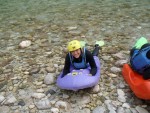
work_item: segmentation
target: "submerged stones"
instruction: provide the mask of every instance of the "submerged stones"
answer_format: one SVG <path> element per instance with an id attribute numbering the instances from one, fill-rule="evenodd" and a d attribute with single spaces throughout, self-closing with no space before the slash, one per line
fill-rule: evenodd
<path id="1" fill-rule="evenodd" d="M 21 48 L 25 48 L 30 46 L 31 45 L 31 41 L 29 40 L 24 40 L 26 41 L 22 41 L 19 45 Z"/>
<path id="2" fill-rule="evenodd" d="M 69 3 L 65 1 L 54 1 L 46 0 L 41 2 L 37 0 L 36 2 L 32 0 L 28 3 L 28 2 L 14 0 L 13 2 L 8 2 L 5 4 L 1 4 L 2 10 L 0 20 L 1 24 L 0 31 L 1 44 L 0 45 L 0 102 L 0 113 L 20 113 L 24 112 L 37 113 L 81 113 L 108 113 L 106 112 L 115 113 L 149 113 L 149 105 L 136 97 L 125 82 L 122 76 L 121 71 L 123 64 L 128 62 L 130 50 L 137 38 L 143 34 L 147 37 L 149 37 L 149 1 L 117 1 L 113 0 L 93 1 L 74 1 L 76 2 L 69 1 Z M 86 48 L 92 51 L 95 43 L 95 41 L 104 40 L 105 44 L 101 49 L 99 56 L 101 63 L 101 77 L 99 83 L 95 87 L 78 91 L 77 92 L 62 90 L 57 87 L 55 83 L 57 77 L 63 69 L 66 55 L 68 51 L 66 48 L 68 42 L 74 39 L 78 39 L 87 42 Z M 28 14 L 21 13 L 25 11 L 29 9 Z"/>
<path id="3" fill-rule="evenodd" d="M 48 85 L 51 84 L 53 84 L 55 81 L 55 75 L 53 73 L 49 73 L 45 76 L 44 81 L 44 83 Z"/>

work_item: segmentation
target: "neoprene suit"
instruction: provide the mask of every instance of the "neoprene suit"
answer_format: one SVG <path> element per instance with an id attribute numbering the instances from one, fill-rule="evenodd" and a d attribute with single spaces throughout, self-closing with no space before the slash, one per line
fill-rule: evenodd
<path id="1" fill-rule="evenodd" d="M 92 55 L 91 52 L 85 49 L 86 63 L 90 63 L 89 64 L 91 68 L 90 73 L 91 74 L 94 76 L 96 74 L 97 70 L 96 63 L 95 63 L 93 55 L 95 56 L 98 55 L 100 47 L 96 45 L 95 46 L 95 50 L 94 48 Z M 66 55 L 64 68 L 63 72 L 63 76 L 62 77 L 69 73 L 70 73 L 70 65 L 71 65 L 69 53 Z M 79 58 L 74 58 L 74 61 L 72 61 L 78 63 L 82 61 L 82 56 L 81 54 Z"/>

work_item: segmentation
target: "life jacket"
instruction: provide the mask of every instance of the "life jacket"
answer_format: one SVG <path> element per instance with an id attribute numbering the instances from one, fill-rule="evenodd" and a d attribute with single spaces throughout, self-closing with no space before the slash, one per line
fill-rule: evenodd
<path id="1" fill-rule="evenodd" d="M 150 68 L 150 59 L 147 58 L 146 55 L 149 50 L 150 52 L 150 46 L 147 47 L 139 50 L 135 50 L 132 56 L 131 57 L 130 62 L 131 66 L 133 69 L 134 70 L 139 73 L 142 74 L 143 74 L 144 71 L 148 68 Z"/>
<path id="2" fill-rule="evenodd" d="M 74 57 L 72 56 L 70 52 L 69 53 L 70 61 L 72 65 L 75 69 L 84 69 L 88 67 L 88 64 L 86 62 L 86 57 L 85 50 L 85 46 L 82 51 L 82 55 L 81 53 L 82 57 L 82 61 L 78 63 L 76 62 L 72 62 L 74 61 Z"/>

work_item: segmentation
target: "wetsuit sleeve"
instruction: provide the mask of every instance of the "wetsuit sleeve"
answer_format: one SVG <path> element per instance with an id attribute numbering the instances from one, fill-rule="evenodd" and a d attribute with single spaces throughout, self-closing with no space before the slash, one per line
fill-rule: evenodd
<path id="1" fill-rule="evenodd" d="M 86 62 L 90 64 L 91 68 L 90 73 L 91 74 L 94 76 L 97 72 L 97 67 L 93 56 L 90 51 L 86 50 Z"/>
<path id="2" fill-rule="evenodd" d="M 63 72 L 62 77 L 69 73 L 70 71 L 70 61 L 69 54 L 67 54 L 65 59 L 65 63 Z"/>

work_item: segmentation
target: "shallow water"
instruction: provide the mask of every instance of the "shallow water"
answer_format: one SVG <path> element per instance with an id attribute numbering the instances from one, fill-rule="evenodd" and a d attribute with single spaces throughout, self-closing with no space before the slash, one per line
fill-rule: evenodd
<path id="1" fill-rule="evenodd" d="M 0 38 L 4 40 L 1 41 L 0 47 L 3 48 L 16 44 L 20 41 L 20 37 L 26 37 L 23 39 L 27 39 L 30 37 L 34 37 L 36 34 L 43 38 L 43 34 L 47 39 L 47 33 L 52 33 L 58 38 L 71 38 L 75 36 L 84 36 L 87 38 L 105 39 L 110 38 L 114 39 L 114 44 L 117 43 L 115 39 L 120 37 L 129 38 L 133 37 L 138 38 L 144 36 L 149 38 L 150 36 L 149 32 L 150 28 L 150 0 L 136 0 L 132 1 L 128 0 L 124 1 L 120 0 L 105 0 L 101 1 L 97 0 L 81 0 L 83 1 L 78 0 L 74 1 L 75 0 L 44 0 L 40 1 L 36 0 L 24 0 L 20 1 L 14 0 L 0 0 Z M 78 28 L 73 32 L 68 32 L 66 28 L 74 26 Z M 39 31 L 43 33 L 39 34 Z"/>

